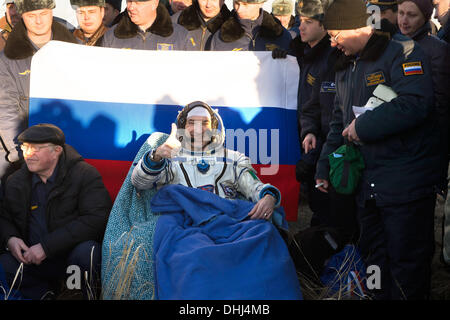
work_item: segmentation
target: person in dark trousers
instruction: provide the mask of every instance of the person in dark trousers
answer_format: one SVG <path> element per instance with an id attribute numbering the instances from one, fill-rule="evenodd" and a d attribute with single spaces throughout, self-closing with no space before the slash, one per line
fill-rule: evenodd
<path id="1" fill-rule="evenodd" d="M 311 226 L 324 225 L 330 225 L 330 200 L 329 195 L 321 192 L 315 187 L 314 175 L 317 161 L 328 130 L 328 123 L 330 119 L 335 92 L 334 77 L 334 64 L 338 53 L 337 49 L 331 47 L 329 37 L 322 23 L 324 14 L 321 1 L 315 0 L 305 0 L 298 9 L 300 20 L 300 35 L 292 41 L 291 46 L 297 58 L 300 69 L 300 79 L 298 93 L 298 105 L 297 110 L 299 141 L 302 151 L 301 158 L 296 165 L 296 177 L 300 184 L 301 191 L 300 196 L 300 201 L 308 202 L 313 214 L 311 221 Z M 306 114 L 304 109 L 307 105 Z"/>
<path id="2" fill-rule="evenodd" d="M 83 160 L 74 148 L 66 144 L 64 133 L 56 126 L 49 124 L 40 124 L 29 127 L 18 136 L 24 156 L 25 164 L 8 178 L 5 188 L 5 193 L 0 212 L 0 246 L 8 251 L 0 256 L 0 266 L 4 269 L 9 286 L 19 291 L 25 299 L 47 299 L 54 289 L 54 285 L 67 276 L 68 267 L 78 268 L 80 279 L 74 281 L 79 283 L 85 298 L 92 297 L 96 282 L 99 278 L 101 259 L 101 244 L 112 203 L 108 193 L 97 170 Z M 15 276 L 21 265 L 23 265 L 21 280 L 12 285 Z M 85 282 L 85 271 L 88 276 Z"/>
<path id="3" fill-rule="evenodd" d="M 440 178 L 439 132 L 435 115 L 431 69 L 424 51 L 412 40 L 396 33 L 391 39 L 385 35 L 376 33 L 372 27 L 364 3 L 359 0 L 336 0 L 326 9 L 323 23 L 331 38 L 332 44 L 345 54 L 336 63 L 336 99 L 329 132 L 318 163 L 316 174 L 316 183 L 323 183 L 320 191 L 327 192 L 330 180 L 328 155 L 344 144 L 344 139 L 354 144 L 361 154 L 365 164 L 356 192 L 358 219 L 360 230 L 359 248 L 367 266 L 374 265 L 380 269 L 381 286 L 370 288 L 369 293 L 376 299 L 426 299 L 430 294 L 431 264 L 434 251 L 434 211 L 436 198 L 435 187 Z M 356 118 L 353 107 L 364 107 L 380 84 L 383 92 L 390 88 L 394 93 L 382 103 L 372 110 L 367 109 Z"/>

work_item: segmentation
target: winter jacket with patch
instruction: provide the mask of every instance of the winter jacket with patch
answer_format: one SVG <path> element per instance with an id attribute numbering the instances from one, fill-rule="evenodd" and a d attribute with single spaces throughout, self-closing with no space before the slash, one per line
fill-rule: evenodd
<path id="1" fill-rule="evenodd" d="M 211 51 L 271 51 L 276 48 L 280 48 L 285 50 L 289 50 L 289 46 L 292 38 L 288 31 L 270 14 L 261 9 L 261 13 L 257 19 L 253 21 L 249 20 L 241 20 L 233 9 L 230 17 L 223 23 L 219 31 L 214 34 L 211 43 Z"/>
<path id="2" fill-rule="evenodd" d="M 173 23 L 167 10 L 161 3 L 157 8 L 157 16 L 151 27 L 144 32 L 135 24 L 131 20 L 127 12 L 125 12 L 119 22 L 110 29 L 105 34 L 98 42 L 99 46 L 112 48 L 129 49 L 154 50 L 187 50 L 187 30 L 179 25 Z"/>
<path id="3" fill-rule="evenodd" d="M 412 40 L 397 34 L 390 41 L 388 37 L 373 34 L 359 57 L 343 56 L 337 61 L 335 105 L 329 133 L 317 166 L 316 179 L 329 179 L 329 169 L 328 156 L 344 143 L 342 132 L 355 118 L 352 106 L 365 106 L 378 84 L 383 84 L 392 88 L 398 96 L 389 102 L 385 102 L 372 111 L 367 111 L 356 119 L 355 125 L 356 131 L 361 141 L 360 149 L 365 164 L 357 196 L 359 205 L 364 206 L 366 200 L 375 200 L 378 207 L 406 203 L 432 194 L 439 179 L 439 133 L 436 129 L 437 119 L 434 107 L 432 81 L 429 63 L 422 49 Z"/>
<path id="4" fill-rule="evenodd" d="M 321 147 L 325 141 L 329 130 L 329 123 L 331 119 L 336 89 L 335 84 L 335 76 L 334 65 L 339 54 L 337 49 L 331 47 L 328 34 L 319 43 L 312 48 L 308 46 L 304 49 L 303 56 L 299 58 L 300 70 L 300 76 L 297 113 L 300 138 L 300 144 L 308 133 L 314 134 L 317 140 L 317 147 L 306 154 L 302 155 L 302 159 L 307 162 L 315 165 L 320 155 Z M 298 43 L 300 39 L 297 38 L 292 41 Z"/>

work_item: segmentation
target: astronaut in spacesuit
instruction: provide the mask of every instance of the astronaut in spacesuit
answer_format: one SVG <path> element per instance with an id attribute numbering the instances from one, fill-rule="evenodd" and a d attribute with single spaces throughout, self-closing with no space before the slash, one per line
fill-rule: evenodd
<path id="1" fill-rule="evenodd" d="M 133 185 L 140 190 L 154 188 L 158 189 L 167 184 L 181 184 L 189 187 L 198 188 L 212 192 L 224 198 L 234 199 L 241 195 L 256 204 L 249 213 L 249 219 L 270 219 L 274 209 L 280 205 L 281 195 L 277 188 L 269 184 L 262 183 L 256 175 L 249 158 L 239 152 L 224 148 L 225 132 L 222 121 L 217 111 L 212 109 L 208 104 L 200 101 L 195 101 L 184 107 L 177 117 L 177 123 L 172 125 L 171 133 L 165 142 L 157 148 L 149 150 L 139 161 L 133 171 L 131 179 Z"/>

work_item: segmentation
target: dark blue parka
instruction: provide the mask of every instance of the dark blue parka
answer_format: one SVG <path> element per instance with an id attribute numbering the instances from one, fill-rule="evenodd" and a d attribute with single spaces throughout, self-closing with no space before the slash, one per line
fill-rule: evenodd
<path id="1" fill-rule="evenodd" d="M 239 19 L 234 9 L 231 13 L 231 16 L 223 23 L 219 31 L 213 37 L 211 43 L 211 51 L 271 51 L 276 48 L 288 50 L 292 38 L 288 31 L 281 25 L 281 23 L 270 14 L 261 9 L 259 17 L 255 21 Z"/>
<path id="2" fill-rule="evenodd" d="M 355 119 L 352 106 L 364 106 L 377 86 L 382 83 L 392 88 L 399 95 L 389 102 L 384 103 L 372 111 L 368 111 L 358 117 L 355 123 L 356 131 L 362 143 L 359 148 L 363 157 L 365 166 L 358 191 L 358 204 L 363 207 L 365 200 L 375 200 L 378 207 L 405 203 L 432 194 L 439 179 L 439 130 L 436 130 L 437 119 L 434 107 L 432 82 L 430 66 L 422 49 L 412 40 L 400 35 L 395 35 L 391 41 L 388 37 L 374 33 L 371 37 L 359 57 L 345 57 L 338 59 L 336 77 L 336 92 L 335 105 L 329 133 L 318 163 L 316 177 L 329 180 L 329 170 L 328 155 L 344 143 L 341 132 Z"/>
<path id="3" fill-rule="evenodd" d="M 328 34 L 321 41 L 311 48 L 308 44 L 301 42 L 300 36 L 295 38 L 292 42 L 292 46 L 296 54 L 300 69 L 300 77 L 298 93 L 298 100 L 297 115 L 300 144 L 308 133 L 313 133 L 318 140 L 319 145 L 322 145 L 326 139 L 328 131 L 328 124 L 331 119 L 332 108 L 334 99 L 334 95 L 336 91 L 334 81 L 335 74 L 334 69 L 334 65 L 337 55 L 337 49 L 331 47 Z M 307 154 L 302 154 L 302 159 L 310 164 L 315 164 L 320 154 L 320 146 Z M 313 92 L 317 93 L 313 100 Z M 304 109 L 307 106 L 306 114 Z M 323 118 L 321 121 L 321 112 Z M 322 129 L 325 131 L 322 135 Z"/>

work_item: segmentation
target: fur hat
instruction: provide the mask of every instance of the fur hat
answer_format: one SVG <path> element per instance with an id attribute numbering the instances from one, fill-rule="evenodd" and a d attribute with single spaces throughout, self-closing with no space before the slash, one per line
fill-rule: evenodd
<path id="1" fill-rule="evenodd" d="M 368 26 L 367 21 L 370 16 L 367 12 L 366 6 L 363 0 L 328 0 L 328 2 L 324 4 L 324 16 L 323 23 L 326 30 L 346 30 L 357 29 Z"/>
<path id="2" fill-rule="evenodd" d="M 22 14 L 31 11 L 43 9 L 54 9 L 56 6 L 54 0 L 15 0 L 14 2 L 16 6 L 18 14 Z"/>
<path id="3" fill-rule="evenodd" d="M 105 7 L 105 0 L 70 0 L 70 3 L 73 8 L 75 8 L 87 6 L 94 6 Z"/>
<path id="4" fill-rule="evenodd" d="M 432 0 L 399 0 L 398 3 L 398 4 L 402 4 L 404 2 L 409 1 L 414 3 L 419 9 L 422 13 L 426 21 L 429 21 L 431 18 L 433 11 L 434 7 L 433 6 Z"/>
<path id="5" fill-rule="evenodd" d="M 292 0 L 274 0 L 272 4 L 272 14 L 275 15 L 281 16 L 286 15 L 292 15 L 293 11 L 293 4 Z"/>
<path id="6" fill-rule="evenodd" d="M 253 3 L 263 3 L 267 1 L 268 0 L 237 0 L 238 2 Z"/>
<path id="7" fill-rule="evenodd" d="M 323 20 L 324 12 L 323 5 L 323 1 L 319 0 L 303 0 L 298 2 L 298 12 L 300 16 L 302 16 L 314 19 L 321 21 Z"/>
<path id="8" fill-rule="evenodd" d="M 58 127 L 52 124 L 44 123 L 40 124 L 34 125 L 28 128 L 21 133 L 18 137 L 18 141 L 22 143 L 24 142 L 33 143 L 52 143 L 56 145 L 64 146 L 65 142 L 65 136 L 62 130 Z"/>

